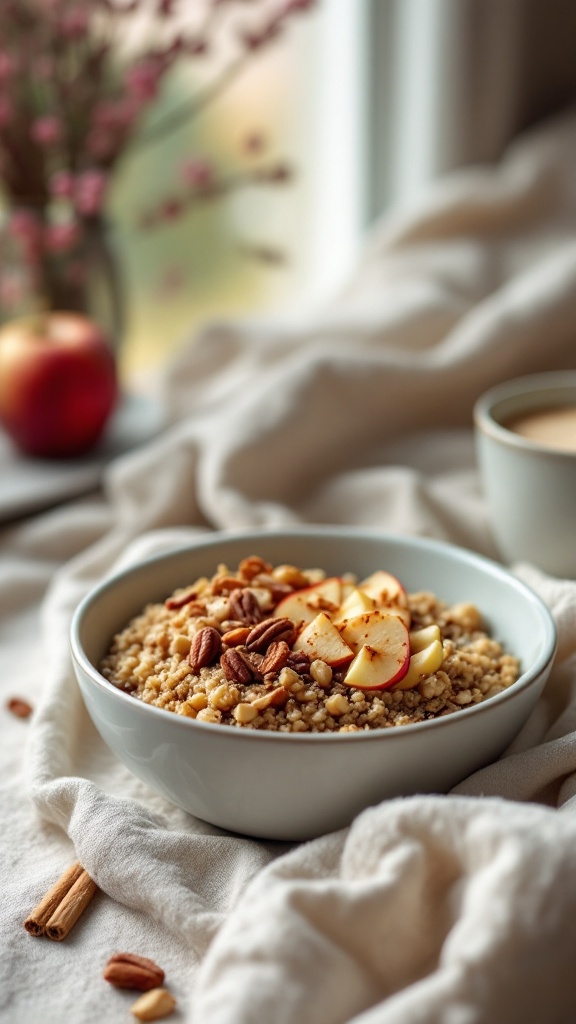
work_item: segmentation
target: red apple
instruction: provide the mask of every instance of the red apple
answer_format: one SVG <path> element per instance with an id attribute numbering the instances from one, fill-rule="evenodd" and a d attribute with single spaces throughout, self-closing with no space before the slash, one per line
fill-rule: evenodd
<path id="1" fill-rule="evenodd" d="M 65 458 L 83 454 L 95 445 L 102 433 L 118 397 L 118 386 L 115 360 L 105 335 L 95 323 L 80 314 L 61 312 L 49 312 L 8 322 L 0 330 L 0 421 L 17 446 L 26 454 L 42 457 Z"/>

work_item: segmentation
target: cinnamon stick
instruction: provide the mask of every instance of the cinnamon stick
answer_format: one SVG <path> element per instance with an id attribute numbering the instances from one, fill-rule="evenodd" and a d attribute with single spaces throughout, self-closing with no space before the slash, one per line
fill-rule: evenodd
<path id="1" fill-rule="evenodd" d="M 32 936 L 45 936 L 56 941 L 64 939 L 94 895 L 97 886 L 77 860 L 70 866 L 50 889 L 24 922 L 24 927 Z"/>

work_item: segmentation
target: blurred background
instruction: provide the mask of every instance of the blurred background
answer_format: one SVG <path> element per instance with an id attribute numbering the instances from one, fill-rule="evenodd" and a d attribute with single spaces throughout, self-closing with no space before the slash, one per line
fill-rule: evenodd
<path id="1" fill-rule="evenodd" d="M 207 319 L 282 310 L 323 301 L 344 280 L 354 264 L 367 229 L 392 204 L 410 204 L 431 179 L 457 166 L 497 160 L 515 133 L 576 100 L 576 4 L 571 0 L 322 0 L 280 40 L 254 60 L 200 120 L 128 159 L 114 190 L 113 205 L 122 247 L 130 302 L 123 358 L 127 373 L 156 364 Z M 243 140 L 256 131 L 271 150 L 294 168 L 294 177 L 283 189 L 246 189 L 148 233 L 137 231 L 138 211 L 156 200 L 168 164 L 191 150 L 216 156 L 219 162 L 234 171 Z M 181 72 L 161 100 L 167 108 L 191 86 L 187 75 Z M 278 261 L 250 258 L 244 250 L 269 247 L 282 256 Z"/>
<path id="2" fill-rule="evenodd" d="M 576 5 L 573 0 L 316 0 L 153 0 L 164 15 L 177 7 L 182 26 L 197 31 L 209 12 L 211 38 L 223 37 L 215 58 L 210 49 L 202 60 L 176 62 L 144 117 L 136 141 L 116 164 L 107 203 L 125 312 L 120 361 L 125 378 L 151 372 L 204 323 L 213 319 L 274 313 L 324 302 L 348 276 L 369 229 L 392 205 L 412 204 L 430 181 L 455 167 L 496 161 L 519 130 L 576 101 Z M 213 80 L 234 54 L 240 25 L 262 25 L 262 18 L 291 7 L 296 14 L 275 39 L 255 51 L 201 115 L 181 122 L 168 133 L 157 127 Z M 197 168 L 217 166 L 222 179 L 240 177 L 259 162 L 282 171 L 272 183 L 247 179 L 224 194 L 182 211 L 169 198 L 175 174 L 193 156 Z M 47 9 L 65 1 L 75 10 L 72 0 L 34 0 Z M 224 23 L 229 15 L 235 16 L 236 41 Z M 146 212 L 156 208 L 163 211 L 152 223 Z"/>

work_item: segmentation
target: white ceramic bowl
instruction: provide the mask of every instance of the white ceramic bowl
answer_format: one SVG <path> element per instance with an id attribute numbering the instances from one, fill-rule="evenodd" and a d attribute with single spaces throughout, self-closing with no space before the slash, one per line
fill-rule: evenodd
<path id="1" fill-rule="evenodd" d="M 472 772 L 497 758 L 518 732 L 539 697 L 551 667 L 556 641 L 553 619 L 540 599 L 526 586 L 496 564 L 463 549 L 431 540 L 394 536 L 370 530 L 340 527 L 311 527 L 278 531 L 212 535 L 189 546 L 148 560 L 98 585 L 79 606 L 72 622 L 71 643 L 75 671 L 88 710 L 103 739 L 132 772 L 165 797 L 201 819 L 239 833 L 279 840 L 303 840 L 346 826 L 361 809 L 387 798 L 418 793 L 445 792 Z M 410 591 L 429 589 L 448 602 L 472 601 L 481 609 L 490 632 L 521 660 L 522 677 L 498 696 L 440 719 L 385 730 L 344 734 L 280 734 L 198 722 L 146 704 L 112 686 L 96 669 L 114 634 L 149 601 L 158 601 L 200 575 L 212 575 L 220 561 L 234 567 L 249 554 L 257 554 L 276 564 L 287 562 L 304 567 L 322 566 L 330 575 L 351 571 L 363 576 L 380 567 L 397 575 Z"/>

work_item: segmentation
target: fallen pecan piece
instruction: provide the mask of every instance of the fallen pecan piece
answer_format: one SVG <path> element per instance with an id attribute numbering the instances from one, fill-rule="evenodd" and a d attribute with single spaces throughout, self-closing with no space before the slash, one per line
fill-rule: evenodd
<path id="1" fill-rule="evenodd" d="M 237 648 L 231 648 L 223 652 L 219 662 L 228 681 L 245 684 L 249 683 L 255 676 L 255 669 Z"/>
<path id="2" fill-rule="evenodd" d="M 257 624 L 262 618 L 262 613 L 257 600 L 253 592 L 248 589 L 240 589 L 232 592 L 230 599 L 230 607 L 231 617 L 249 625 Z"/>
<path id="3" fill-rule="evenodd" d="M 290 648 L 284 640 L 279 640 L 271 643 L 260 665 L 260 672 L 264 675 L 278 671 L 287 664 L 290 653 Z"/>
<path id="4" fill-rule="evenodd" d="M 116 987 L 138 990 L 144 992 L 156 988 L 162 984 L 166 973 L 151 959 L 130 953 L 116 953 L 108 961 L 104 969 L 103 976 L 105 980 Z"/>
<path id="5" fill-rule="evenodd" d="M 213 626 L 204 626 L 192 638 L 188 661 L 194 672 L 198 672 L 201 668 L 206 666 L 215 661 L 220 654 L 222 645 L 220 633 Z"/>
<path id="6" fill-rule="evenodd" d="M 28 702 L 21 698 L 12 698 L 7 703 L 6 707 L 11 713 L 20 718 L 27 718 L 32 714 L 33 710 L 32 706 Z"/>
<path id="7" fill-rule="evenodd" d="M 132 1015 L 141 1021 L 154 1021 L 170 1015 L 176 1006 L 176 1001 L 173 995 L 165 988 L 156 988 L 140 997 L 131 1005 L 130 1010 Z"/>
<path id="8" fill-rule="evenodd" d="M 294 637 L 295 631 L 293 622 L 287 618 L 267 618 L 255 625 L 248 636 L 246 641 L 246 645 L 249 650 L 261 652 L 266 651 L 272 642 L 283 640 L 290 645 Z"/>

